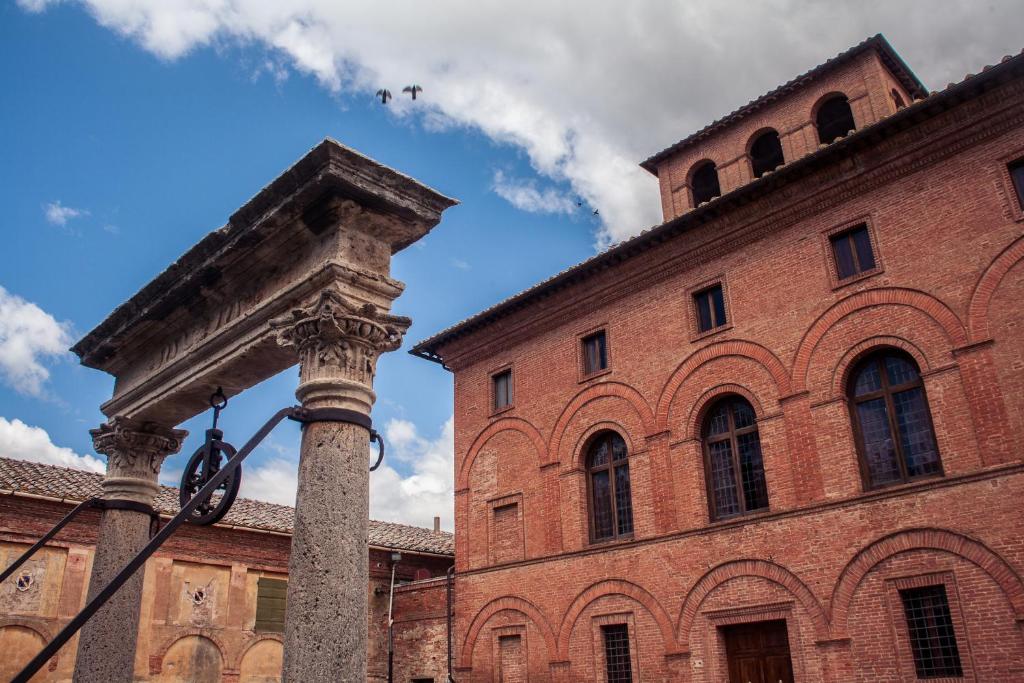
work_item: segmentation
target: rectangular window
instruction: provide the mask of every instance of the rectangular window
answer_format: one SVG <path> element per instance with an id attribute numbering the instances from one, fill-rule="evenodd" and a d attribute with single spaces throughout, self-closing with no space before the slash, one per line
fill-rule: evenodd
<path id="1" fill-rule="evenodd" d="M 256 617 L 254 630 L 280 633 L 284 632 L 287 581 L 262 577 L 258 579 Z"/>
<path id="2" fill-rule="evenodd" d="M 628 628 L 627 624 L 613 624 L 601 626 L 605 649 L 606 679 L 608 683 L 632 683 L 631 661 L 630 652 Z"/>
<path id="3" fill-rule="evenodd" d="M 512 371 L 509 369 L 496 374 L 492 376 L 493 392 L 493 402 L 494 410 L 499 410 L 511 406 L 513 397 L 512 390 Z"/>
<path id="4" fill-rule="evenodd" d="M 583 360 L 583 367 L 584 375 L 590 375 L 599 372 L 608 368 L 608 361 L 606 337 L 604 330 L 589 335 L 583 338 L 582 342 Z"/>
<path id="5" fill-rule="evenodd" d="M 696 311 L 698 332 L 705 332 L 722 326 L 727 323 L 723 289 L 721 283 L 693 294 Z"/>
<path id="6" fill-rule="evenodd" d="M 843 280 L 858 274 L 872 270 L 876 267 L 876 263 L 868 230 L 866 224 L 862 224 L 833 236 L 830 239 L 836 266 L 838 279 Z"/>
<path id="7" fill-rule="evenodd" d="M 944 584 L 908 589 L 899 591 L 904 608 L 917 678 L 961 677 L 963 674 L 946 592 Z"/>
<path id="8" fill-rule="evenodd" d="M 1024 210 L 1024 157 L 1009 164 L 1008 168 L 1016 193 L 1018 202 L 1023 212 Z"/>

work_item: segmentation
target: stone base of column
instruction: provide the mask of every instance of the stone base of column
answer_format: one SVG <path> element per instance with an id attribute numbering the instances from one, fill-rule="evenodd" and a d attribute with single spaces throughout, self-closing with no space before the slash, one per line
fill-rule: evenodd
<path id="1" fill-rule="evenodd" d="M 143 586 L 144 568 L 140 568 L 83 627 L 80 636 L 73 679 L 74 683 L 130 683 L 134 678 L 134 668 Z M 151 518 L 147 514 L 130 510 L 105 510 L 102 514 L 88 591 L 89 601 L 148 543 Z"/>
<path id="2" fill-rule="evenodd" d="M 295 520 L 290 557 L 284 647 L 283 680 L 287 683 L 365 683 L 367 672 L 368 605 L 368 430 L 354 424 L 322 422 L 307 424 L 302 435 Z"/>

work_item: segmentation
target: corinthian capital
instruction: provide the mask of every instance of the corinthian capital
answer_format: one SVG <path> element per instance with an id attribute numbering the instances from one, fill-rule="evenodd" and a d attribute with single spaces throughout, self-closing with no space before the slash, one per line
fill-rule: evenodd
<path id="1" fill-rule="evenodd" d="M 157 478 L 161 464 L 166 457 L 178 452 L 188 432 L 184 430 L 171 429 L 119 416 L 115 416 L 98 428 L 90 431 L 93 439 L 94 450 L 108 457 L 106 476 L 102 484 L 106 498 L 127 499 L 151 505 L 158 491 Z"/>
<path id="2" fill-rule="evenodd" d="M 329 289 L 322 292 L 311 305 L 293 309 L 289 315 L 272 321 L 271 326 L 278 331 L 278 343 L 297 349 L 300 365 L 300 385 L 298 393 L 300 400 L 334 404 L 355 402 L 361 404 L 350 406 L 368 411 L 373 399 L 372 385 L 379 353 L 399 349 L 404 334 L 412 322 L 409 318 L 387 314 L 374 305 L 352 303 L 336 290 Z M 338 394 L 329 400 L 328 394 Z"/>

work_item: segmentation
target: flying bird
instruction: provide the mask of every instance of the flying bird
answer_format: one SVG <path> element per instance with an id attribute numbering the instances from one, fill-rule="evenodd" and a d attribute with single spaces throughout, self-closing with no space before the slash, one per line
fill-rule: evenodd
<path id="1" fill-rule="evenodd" d="M 376 93 L 376 97 L 380 98 L 382 104 L 387 104 L 388 100 L 392 99 L 392 95 L 388 89 L 379 89 Z"/>
<path id="2" fill-rule="evenodd" d="M 593 211 L 593 215 L 599 215 L 599 211 L 598 209 L 594 209 Z"/>
<path id="3" fill-rule="evenodd" d="M 403 93 L 411 93 L 412 100 L 417 100 L 417 93 L 423 90 L 421 86 L 414 84 L 403 88 Z"/>

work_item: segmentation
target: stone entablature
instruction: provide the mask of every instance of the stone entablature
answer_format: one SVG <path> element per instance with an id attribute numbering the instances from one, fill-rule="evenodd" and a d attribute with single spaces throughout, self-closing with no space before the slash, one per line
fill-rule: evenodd
<path id="1" fill-rule="evenodd" d="M 208 408 L 208 396 L 220 385 L 229 397 L 298 362 L 294 352 L 279 345 L 270 321 L 319 296 L 328 287 L 342 292 L 357 307 L 370 304 L 386 312 L 404 286 L 389 276 L 390 256 L 426 234 L 439 221 L 441 212 L 456 201 L 331 140 L 325 140 L 233 215 L 226 226 L 208 235 L 163 273 L 119 308 L 73 348 L 84 364 L 116 376 L 114 397 L 102 406 L 103 412 L 172 426 Z"/>

